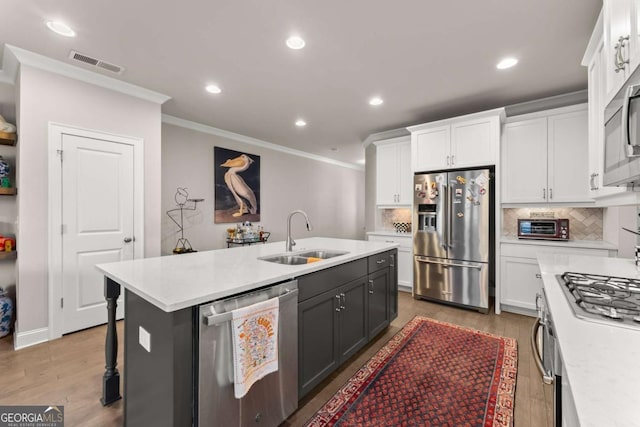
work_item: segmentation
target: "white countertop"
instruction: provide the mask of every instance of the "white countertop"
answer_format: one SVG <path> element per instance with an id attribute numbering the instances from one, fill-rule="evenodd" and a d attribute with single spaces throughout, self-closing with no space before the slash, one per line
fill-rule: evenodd
<path id="1" fill-rule="evenodd" d="M 604 241 L 578 240 L 560 241 L 529 239 L 519 239 L 516 237 L 511 237 L 503 236 L 500 243 L 546 246 L 566 247 L 579 248 L 600 249 L 611 250 L 618 250 L 617 246 L 611 243 Z"/>
<path id="2" fill-rule="evenodd" d="M 567 255 L 540 254 L 538 258 L 548 305 L 551 313 L 564 363 L 564 374 L 568 379 L 581 426 L 607 427 L 623 427 L 640 426 L 640 330 L 634 330 L 592 322 L 576 318 L 556 278 L 556 274 L 560 274 L 568 271 L 634 278 L 640 278 L 639 272 L 631 259 Z"/>
<path id="3" fill-rule="evenodd" d="M 103 264 L 95 266 L 108 277 L 166 312 L 174 311 L 259 288 L 271 284 L 287 280 L 320 270 L 398 247 L 396 243 L 326 238 L 296 239 L 295 252 L 317 249 L 348 251 L 347 254 L 303 265 L 284 265 L 261 260 L 257 258 L 286 252 L 285 242 L 279 242 L 224 249 Z"/>

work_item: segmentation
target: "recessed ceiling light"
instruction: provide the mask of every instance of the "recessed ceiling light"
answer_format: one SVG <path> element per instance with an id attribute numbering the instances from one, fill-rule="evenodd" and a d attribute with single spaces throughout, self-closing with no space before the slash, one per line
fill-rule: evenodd
<path id="1" fill-rule="evenodd" d="M 378 106 L 384 103 L 383 99 L 377 96 L 376 97 L 372 97 L 369 101 L 369 104 L 373 106 Z"/>
<path id="2" fill-rule="evenodd" d="M 296 50 L 298 50 L 304 48 L 306 44 L 304 40 L 301 37 L 297 36 L 290 36 L 286 41 L 286 45 L 290 48 Z"/>
<path id="3" fill-rule="evenodd" d="M 302 120 L 303 119 L 298 119 L 295 123 L 295 125 L 299 127 L 303 127 L 307 125 L 306 121 Z"/>
<path id="4" fill-rule="evenodd" d="M 47 21 L 46 26 L 52 31 L 60 35 L 67 37 L 74 37 L 76 34 L 74 30 L 66 24 L 62 22 L 58 21 Z"/>
<path id="5" fill-rule="evenodd" d="M 495 66 L 499 69 L 506 69 L 510 68 L 514 66 L 518 63 L 518 59 L 511 57 L 507 58 L 504 58 Z"/>
<path id="6" fill-rule="evenodd" d="M 213 94 L 218 94 L 222 91 L 220 87 L 215 84 L 210 84 L 205 87 L 205 89 L 206 91 Z"/>

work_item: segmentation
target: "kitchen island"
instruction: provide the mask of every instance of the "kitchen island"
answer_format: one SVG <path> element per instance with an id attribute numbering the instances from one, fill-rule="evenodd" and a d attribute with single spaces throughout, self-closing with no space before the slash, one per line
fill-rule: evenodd
<path id="1" fill-rule="evenodd" d="M 103 390 L 103 404 L 119 399 L 119 379 L 115 364 L 117 349 L 117 337 L 115 333 L 115 303 L 120 293 L 120 287 L 125 288 L 125 424 L 130 425 L 195 425 L 198 375 L 197 332 L 200 321 L 197 307 L 209 302 L 243 294 L 295 279 L 300 282 L 301 300 L 308 297 L 308 311 L 300 315 L 303 324 L 306 318 L 318 320 L 318 310 L 314 311 L 314 301 L 339 289 L 341 303 L 333 312 L 344 310 L 345 297 L 341 285 L 349 285 L 351 290 L 359 282 L 362 297 L 369 303 L 379 304 L 361 316 L 366 322 L 377 320 L 376 324 L 367 329 L 365 340 L 358 341 L 356 348 L 360 348 L 389 323 L 397 310 L 397 272 L 395 265 L 397 243 L 322 238 L 299 239 L 294 253 L 310 250 L 327 250 L 341 253 L 332 257 L 298 265 L 286 265 L 260 259 L 285 253 L 284 242 L 104 264 L 96 266 L 105 274 L 105 294 L 108 303 L 109 319 L 106 347 L 107 366 Z M 387 290 L 380 310 L 378 293 L 374 293 L 374 287 Z M 343 276 L 349 280 L 357 276 L 360 280 L 347 283 L 338 282 Z M 311 387 L 320 376 L 314 374 L 307 384 Z M 318 364 L 316 359 L 305 372 L 312 372 Z M 303 349 L 300 354 L 310 354 Z"/>
<path id="2" fill-rule="evenodd" d="M 633 261 L 629 259 L 568 255 L 545 254 L 538 256 L 548 307 L 551 313 L 563 363 L 563 419 L 574 421 L 562 425 L 579 425 L 583 427 L 599 427 L 603 426 L 620 427 L 640 426 L 640 395 L 638 389 L 640 382 L 640 329 L 630 329 L 616 325 L 584 320 L 575 316 L 555 275 L 572 272 L 640 279 L 640 274 Z"/>

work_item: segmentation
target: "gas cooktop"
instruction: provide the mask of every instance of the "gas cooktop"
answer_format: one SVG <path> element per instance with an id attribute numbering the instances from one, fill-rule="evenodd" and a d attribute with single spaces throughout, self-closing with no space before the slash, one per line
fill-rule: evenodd
<path id="1" fill-rule="evenodd" d="M 579 273 L 567 272 L 557 276 L 565 295 L 568 299 L 576 317 L 587 320 L 640 330 L 640 279 L 614 277 Z"/>

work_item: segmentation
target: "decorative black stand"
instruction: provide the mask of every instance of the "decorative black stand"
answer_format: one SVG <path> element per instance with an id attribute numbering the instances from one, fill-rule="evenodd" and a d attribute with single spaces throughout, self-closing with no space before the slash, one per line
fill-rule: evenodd
<path id="1" fill-rule="evenodd" d="M 178 187 L 174 198 L 178 207 L 178 208 L 173 209 L 166 212 L 167 214 L 178 227 L 181 234 L 173 251 L 174 254 L 180 254 L 194 252 L 198 252 L 193 249 L 189 241 L 184 236 L 184 219 L 183 210 L 196 210 L 197 203 L 204 201 L 202 198 L 194 199 L 188 199 L 189 195 L 186 188 Z M 170 213 L 180 211 L 180 223 Z M 185 206 L 189 202 L 193 204 L 189 206 Z"/>
<path id="2" fill-rule="evenodd" d="M 117 300 L 120 295 L 120 285 L 114 281 L 105 277 L 104 293 L 107 303 L 108 321 L 105 345 L 105 372 L 103 378 L 103 392 L 100 400 L 103 406 L 108 405 L 120 399 L 121 399 L 120 390 L 120 376 L 117 367 L 118 340 L 116 326 L 116 316 Z"/>

